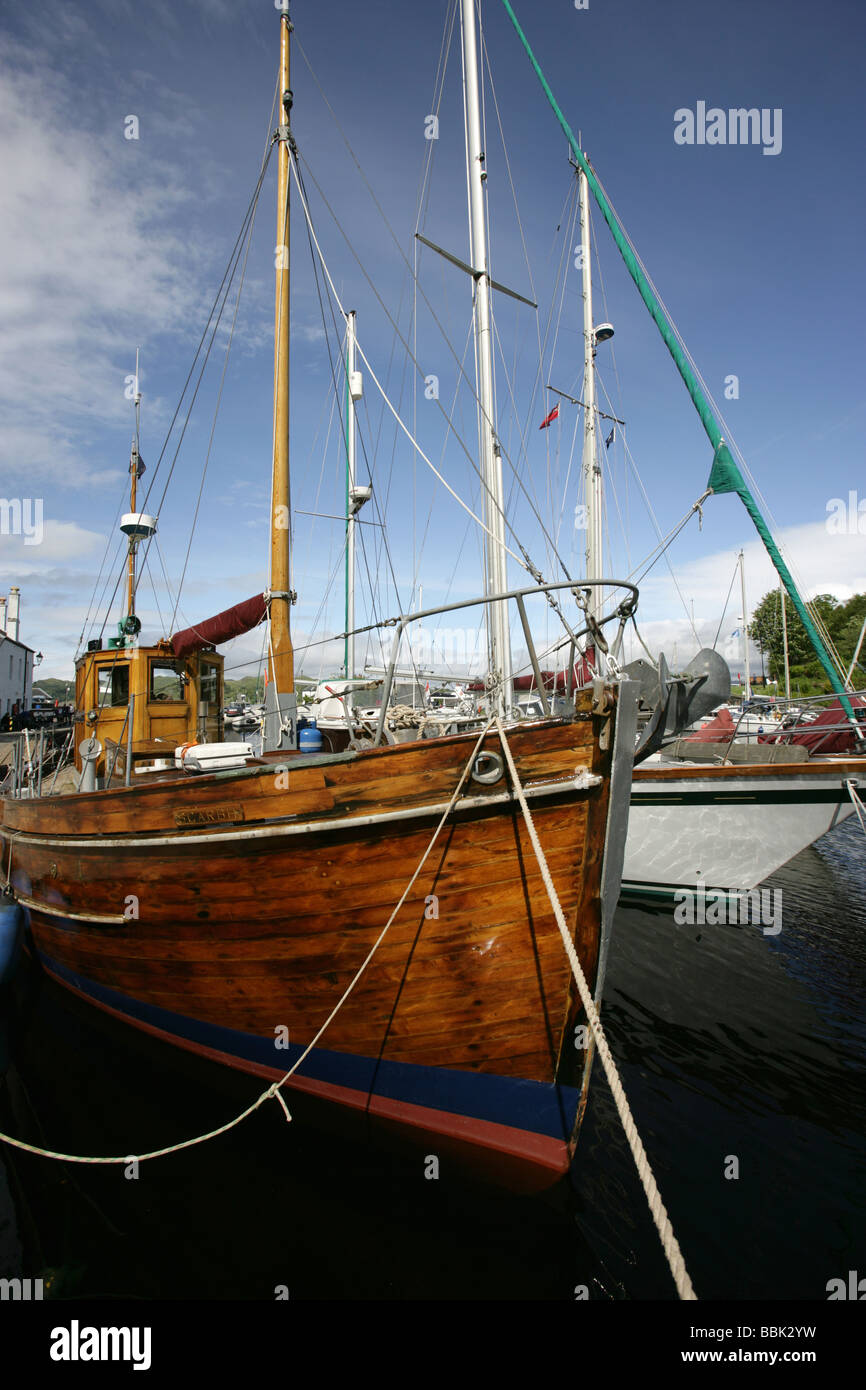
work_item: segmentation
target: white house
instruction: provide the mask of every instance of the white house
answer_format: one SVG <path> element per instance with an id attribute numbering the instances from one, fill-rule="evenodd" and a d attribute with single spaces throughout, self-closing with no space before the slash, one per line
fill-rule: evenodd
<path id="1" fill-rule="evenodd" d="M 20 592 L 17 586 L 11 586 L 8 598 L 0 597 L 0 718 L 11 712 L 17 703 L 19 711 L 29 709 L 31 704 L 34 651 L 19 641 Z"/>

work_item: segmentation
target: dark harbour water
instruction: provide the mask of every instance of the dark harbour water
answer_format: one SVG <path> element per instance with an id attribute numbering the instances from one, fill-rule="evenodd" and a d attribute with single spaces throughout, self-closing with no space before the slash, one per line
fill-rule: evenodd
<path id="1" fill-rule="evenodd" d="M 595 1302 L 673 1300 L 676 1294 L 601 1069 L 597 1066 L 571 1183 L 542 1198 L 519 1198 L 460 1180 L 443 1163 L 438 1181 L 425 1180 L 422 1160 L 325 1137 L 296 1121 L 289 1127 L 273 1102 L 229 1134 L 196 1149 L 144 1164 L 137 1182 L 117 1169 L 62 1165 L 0 1147 L 0 1277 L 51 1275 L 53 1296 L 63 1300 L 271 1300 L 283 1285 L 292 1300 L 573 1300 L 581 1284 Z M 623 908 L 617 913 L 603 1017 L 636 1119 L 700 1300 L 827 1300 L 827 1280 L 866 1270 L 866 1098 L 866 839 L 853 817 L 768 881 L 783 892 L 783 929 L 774 937 L 753 926 L 675 926 L 671 914 Z M 0 1128 L 47 1147 L 87 1154 L 142 1152 L 222 1124 L 261 1092 L 261 1082 L 226 1075 L 90 1010 L 31 969 L 5 1009 L 5 1042 L 10 1060 L 0 1092 Z M 724 1177 L 732 1156 L 740 1163 L 737 1180 Z"/>

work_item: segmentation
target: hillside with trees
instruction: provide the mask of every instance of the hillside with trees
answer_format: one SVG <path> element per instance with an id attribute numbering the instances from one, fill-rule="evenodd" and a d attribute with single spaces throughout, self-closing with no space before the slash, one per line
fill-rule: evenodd
<path id="1" fill-rule="evenodd" d="M 804 695 L 830 693 L 830 682 L 818 661 L 806 632 L 787 594 L 785 600 L 785 615 L 787 626 L 790 676 L 792 695 Z M 810 602 L 820 615 L 846 671 L 851 662 L 866 614 L 866 593 L 856 595 L 842 604 L 831 594 L 820 595 Z M 784 694 L 784 665 L 781 596 L 777 588 L 765 594 L 754 611 L 748 633 L 766 659 L 766 674 L 769 680 L 779 680 L 779 694 Z M 866 687 L 866 641 L 852 677 L 852 684 L 859 689 Z"/>

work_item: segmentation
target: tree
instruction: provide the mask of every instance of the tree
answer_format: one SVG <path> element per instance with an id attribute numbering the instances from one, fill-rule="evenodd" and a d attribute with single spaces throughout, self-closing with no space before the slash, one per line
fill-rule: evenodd
<path id="1" fill-rule="evenodd" d="M 846 668 L 852 657 L 866 610 L 866 594 L 855 595 L 845 603 L 841 603 L 831 594 L 823 594 L 810 601 L 810 606 L 816 610 Z M 764 595 L 754 611 L 748 631 L 756 645 L 769 659 L 769 675 L 781 683 L 784 678 L 784 660 L 781 597 L 777 588 Z M 829 682 L 800 619 L 786 594 L 785 607 L 788 636 L 789 666 L 792 675 L 821 691 L 830 691 Z"/>

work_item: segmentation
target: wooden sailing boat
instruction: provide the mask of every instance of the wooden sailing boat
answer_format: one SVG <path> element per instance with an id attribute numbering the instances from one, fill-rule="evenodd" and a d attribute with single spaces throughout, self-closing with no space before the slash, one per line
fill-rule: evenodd
<path id="1" fill-rule="evenodd" d="M 585 1103 L 592 1051 L 574 1044 L 582 1012 L 496 731 L 389 744 L 381 715 L 375 748 L 312 756 L 297 752 L 289 594 L 288 391 L 288 256 L 278 259 L 275 322 L 275 438 L 269 592 L 152 647 L 139 645 L 134 603 L 135 546 L 155 522 L 136 510 L 137 450 L 132 461 L 128 611 L 117 637 L 81 656 L 76 670 L 77 790 L 3 798 L 0 847 L 7 888 L 28 920 L 30 948 L 53 978 L 110 1014 L 189 1051 L 276 1082 L 285 1079 L 284 1092 L 313 1098 L 331 1111 L 359 1114 L 505 1182 L 532 1187 L 551 1182 L 568 1168 Z M 590 987 L 599 998 L 622 861 L 635 726 L 635 704 L 628 685 L 600 681 L 575 695 L 569 715 L 506 727 L 506 735 Z M 220 643 L 266 616 L 271 626 L 263 756 L 213 741 L 223 700 Z M 482 605 L 491 614 L 491 714 L 509 715 L 506 608 L 517 604 L 532 668 L 539 669 L 524 604 L 532 593 L 568 599 L 570 583 L 507 592 L 501 548 Z M 289 177 L 293 146 L 289 81 L 290 21 L 280 15 L 278 245 L 288 246 Z M 488 461 L 489 543 L 500 524 L 491 397 L 484 395 L 481 432 Z M 466 67 L 477 81 L 473 6 L 463 0 Z M 478 300 L 490 293 L 486 259 L 475 242 Z M 388 687 L 411 615 L 400 619 Z M 476 161 L 476 223 L 483 225 L 481 173 Z"/>

